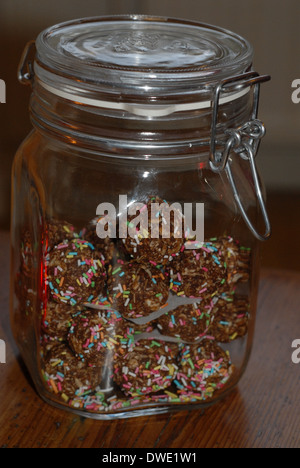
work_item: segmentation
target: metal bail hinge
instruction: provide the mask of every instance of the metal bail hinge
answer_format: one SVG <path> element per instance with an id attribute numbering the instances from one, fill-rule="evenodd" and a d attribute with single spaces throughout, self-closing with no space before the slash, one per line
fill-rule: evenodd
<path id="1" fill-rule="evenodd" d="M 34 76 L 34 70 L 33 65 L 35 57 L 36 51 L 35 41 L 29 41 L 26 45 L 21 58 L 18 69 L 18 80 L 23 84 L 28 85 L 32 84 Z"/>
<path id="2" fill-rule="evenodd" d="M 247 137 L 253 149 L 255 156 L 257 152 L 260 140 L 265 132 L 263 125 L 257 118 L 259 99 L 260 84 L 270 79 L 270 75 L 260 75 L 255 72 L 248 72 L 240 75 L 225 79 L 219 83 L 216 88 L 212 104 L 212 120 L 210 146 L 210 165 L 212 170 L 219 172 L 224 170 L 231 150 L 237 149 L 241 146 L 243 137 Z M 236 92 L 253 86 L 253 105 L 250 120 L 241 127 L 237 129 L 230 129 L 225 132 L 230 135 L 226 142 L 218 142 L 218 144 L 224 147 L 223 151 L 217 150 L 217 132 L 218 116 L 220 98 L 221 92 Z"/>
<path id="3" fill-rule="evenodd" d="M 249 72 L 238 76 L 223 80 L 216 88 L 213 102 L 210 155 L 210 167 L 215 172 L 221 172 L 225 170 L 232 188 L 234 197 L 244 220 L 255 237 L 260 240 L 264 240 L 268 239 L 271 233 L 271 229 L 270 224 L 258 178 L 255 162 L 255 157 L 257 153 L 261 139 L 265 134 L 265 128 L 262 122 L 257 119 L 260 83 L 270 80 L 270 75 L 259 76 L 256 72 Z M 224 146 L 222 151 L 216 149 L 217 144 L 217 123 L 220 95 L 223 91 L 236 91 L 253 86 L 253 106 L 250 120 L 240 127 L 236 129 L 228 129 L 225 133 L 229 135 L 227 141 L 218 142 L 218 145 Z M 229 156 L 232 151 L 233 151 L 245 160 L 249 161 L 256 194 L 265 224 L 265 230 L 264 234 L 259 234 L 251 222 L 241 202 L 231 170 Z"/>

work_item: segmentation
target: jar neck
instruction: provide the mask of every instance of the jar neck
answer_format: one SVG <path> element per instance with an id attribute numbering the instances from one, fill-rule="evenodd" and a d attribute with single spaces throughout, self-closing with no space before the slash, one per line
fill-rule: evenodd
<path id="1" fill-rule="evenodd" d="M 199 155 L 208 157 L 210 146 L 212 111 L 211 106 L 195 109 L 197 103 L 190 103 L 167 115 L 152 115 L 158 112 L 152 104 L 150 115 L 137 115 L 126 109 L 126 102 L 119 106 L 112 106 L 108 103 L 102 107 L 98 105 L 87 105 L 51 92 L 35 80 L 30 104 L 31 118 L 35 128 L 53 138 L 107 154 L 143 159 L 159 157 L 187 157 Z M 251 114 L 252 102 L 251 92 L 247 92 L 240 97 L 220 106 L 218 118 L 217 139 L 222 141 L 227 130 L 241 126 L 248 120 Z M 145 106 L 141 111 L 145 113 Z"/>

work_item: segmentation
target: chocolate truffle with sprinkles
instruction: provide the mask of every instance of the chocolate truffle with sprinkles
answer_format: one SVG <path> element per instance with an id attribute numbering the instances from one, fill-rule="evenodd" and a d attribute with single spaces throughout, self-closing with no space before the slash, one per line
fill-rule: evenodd
<path id="1" fill-rule="evenodd" d="M 89 367 L 84 363 L 76 358 L 67 345 L 62 342 L 51 347 L 49 351 L 45 353 L 42 363 L 42 374 L 47 388 L 52 392 L 62 397 L 66 403 L 71 398 L 93 391 L 97 386 L 101 377 L 99 370 L 95 368 Z"/>
<path id="2" fill-rule="evenodd" d="M 76 228 L 70 223 L 66 221 L 61 221 L 53 218 L 46 221 L 45 226 L 45 241 L 49 251 L 57 245 L 65 241 L 70 241 L 76 238 L 80 238 L 80 233 L 77 233 Z"/>
<path id="3" fill-rule="evenodd" d="M 87 227 L 81 231 L 82 237 L 93 245 L 95 249 L 95 254 L 102 260 L 104 260 L 105 264 L 109 264 L 112 260 L 114 256 L 115 252 L 115 244 L 109 236 L 104 239 L 100 238 L 97 234 L 96 228 L 98 223 L 102 218 L 96 217 L 88 223 Z"/>
<path id="4" fill-rule="evenodd" d="M 250 270 L 251 248 L 246 247 L 242 246 L 235 240 L 229 236 L 225 236 L 220 238 L 211 240 L 211 245 L 218 249 L 219 254 L 224 260 L 226 267 L 227 274 L 226 277 L 228 285 L 233 285 L 238 282 L 246 282 L 249 280 Z"/>
<path id="5" fill-rule="evenodd" d="M 180 250 L 184 243 L 184 237 L 182 215 L 179 209 L 173 211 L 169 208 L 173 205 L 158 197 L 149 197 L 139 211 L 139 216 L 143 216 L 143 211 L 148 218 L 148 224 L 147 229 L 142 229 L 142 225 L 136 226 L 136 234 L 129 236 L 123 240 L 123 246 L 126 252 L 131 258 L 140 262 L 156 264 L 167 264 Z M 134 228 L 133 221 L 138 215 L 134 216 L 128 216 L 128 226 Z M 164 225 L 170 227 L 170 231 L 167 238 L 164 233 Z M 170 216 L 168 216 L 168 209 L 170 212 Z M 159 209 L 155 210 L 156 206 L 155 203 Z"/>
<path id="6" fill-rule="evenodd" d="M 33 285 L 35 272 L 37 267 L 36 262 L 36 255 L 37 245 L 33 245 L 32 241 L 32 237 L 30 231 L 25 228 L 22 232 L 20 250 L 20 267 L 15 279 L 15 288 L 16 294 L 21 303 L 23 308 L 28 310 L 27 306 L 31 301 L 33 304 L 34 300 Z"/>
<path id="7" fill-rule="evenodd" d="M 125 354 L 115 354 L 114 371 L 113 378 L 116 383 L 126 395 L 136 396 L 148 394 L 162 390 L 170 386 L 178 369 L 176 362 L 176 353 L 177 347 L 165 342 L 153 340 L 140 340 L 132 350 Z"/>
<path id="8" fill-rule="evenodd" d="M 234 295 L 228 296 L 224 295 L 219 298 L 215 306 L 215 316 L 210 333 L 214 336 L 216 340 L 223 343 L 227 343 L 236 339 L 245 336 L 248 330 L 249 314 L 249 302 L 246 297 Z"/>
<path id="9" fill-rule="evenodd" d="M 212 340 L 208 339 L 204 339 L 199 343 L 183 347 L 179 361 L 179 369 L 174 382 L 179 393 L 183 395 L 190 396 L 194 394 L 203 400 L 210 399 L 216 391 L 221 389 L 229 380 L 233 372 L 233 367 L 230 361 L 229 354 L 226 352 Z"/>
<path id="10" fill-rule="evenodd" d="M 33 273 L 33 263 L 34 249 L 33 249 L 31 236 L 29 230 L 24 230 L 22 234 L 21 240 L 20 257 L 20 271 L 24 278 L 28 278 L 30 280 Z M 24 285 L 26 286 L 27 282 L 25 280 Z"/>
<path id="11" fill-rule="evenodd" d="M 136 262 L 130 262 L 128 263 L 120 262 L 115 266 L 110 268 L 107 281 L 108 295 L 113 308 L 117 309 L 125 317 L 133 319 L 146 316 L 159 309 L 165 305 L 168 299 L 169 293 L 169 286 L 165 276 L 160 269 L 150 264 L 144 264 Z"/>
<path id="12" fill-rule="evenodd" d="M 160 317 L 157 321 L 157 327 L 162 335 L 176 337 L 181 341 L 190 342 L 194 342 L 208 333 L 213 319 L 213 312 L 214 304 L 213 302 L 205 303 L 205 300 L 200 303 L 195 302 L 194 304 L 182 305 Z"/>
<path id="13" fill-rule="evenodd" d="M 47 254 L 45 265 L 46 265 L 46 284 L 49 288 L 50 295 L 54 301 L 68 303 L 73 306 L 79 303 L 90 302 L 102 292 L 104 288 L 106 277 L 106 271 L 104 265 L 95 255 L 93 245 L 86 241 L 79 239 L 74 240 L 57 245 L 52 251 Z"/>
<path id="14" fill-rule="evenodd" d="M 129 321 L 129 320 L 124 319 L 117 322 L 116 331 L 116 339 L 118 342 L 118 346 L 115 352 L 118 353 L 123 354 L 134 348 L 139 340 L 139 337 L 147 334 L 151 335 L 155 328 L 153 323 L 150 322 L 145 324 L 137 324 Z"/>
<path id="15" fill-rule="evenodd" d="M 170 289 L 179 296 L 182 295 L 189 297 L 206 297 L 223 292 L 226 279 L 226 267 L 222 255 L 220 255 L 218 250 L 211 242 L 205 242 L 197 249 L 185 249 L 172 263 L 169 270 L 170 276 Z"/>
<path id="16" fill-rule="evenodd" d="M 74 317 L 68 336 L 68 341 L 71 348 L 78 358 L 85 362 L 90 366 L 97 367 L 109 366 L 113 358 L 113 351 L 118 342 L 116 336 L 116 327 L 118 322 L 123 320 L 120 314 L 115 311 L 108 310 L 106 311 L 87 311 L 80 313 Z"/>
<path id="17" fill-rule="evenodd" d="M 62 341 L 66 340 L 71 326 L 73 314 L 78 310 L 82 310 L 82 308 L 72 306 L 68 304 L 60 303 L 53 301 L 49 301 L 46 305 L 42 312 L 43 315 L 42 320 L 42 328 L 43 332 L 52 337 Z"/>

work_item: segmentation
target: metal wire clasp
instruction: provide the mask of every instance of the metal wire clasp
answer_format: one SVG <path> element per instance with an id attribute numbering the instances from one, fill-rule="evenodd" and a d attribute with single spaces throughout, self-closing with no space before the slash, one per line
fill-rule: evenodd
<path id="1" fill-rule="evenodd" d="M 18 80 L 23 84 L 28 85 L 32 84 L 34 76 L 34 72 L 33 65 L 36 52 L 35 40 L 32 40 L 27 43 L 24 50 L 19 64 L 18 71 Z"/>
<path id="2" fill-rule="evenodd" d="M 210 166 L 213 171 L 218 173 L 225 170 L 232 188 L 234 197 L 244 220 L 255 237 L 260 240 L 266 240 L 270 237 L 271 229 L 259 182 L 255 161 L 255 157 L 257 153 L 261 139 L 265 134 L 265 128 L 262 122 L 257 118 L 259 99 L 260 84 L 270 79 L 269 75 L 260 75 L 255 72 L 248 72 L 237 76 L 223 80 L 216 88 L 212 105 L 212 122 L 211 133 L 210 156 Z M 228 136 L 227 141 L 217 142 L 217 125 L 220 96 L 222 92 L 229 92 L 238 91 L 253 86 L 253 106 L 250 120 L 238 128 L 234 129 L 229 129 L 225 132 Z M 265 224 L 265 233 L 260 235 L 248 217 L 241 200 L 232 174 L 229 155 L 233 152 L 249 162 L 255 189 L 255 191 Z M 221 151 L 216 149 L 217 144 L 224 147 Z"/>

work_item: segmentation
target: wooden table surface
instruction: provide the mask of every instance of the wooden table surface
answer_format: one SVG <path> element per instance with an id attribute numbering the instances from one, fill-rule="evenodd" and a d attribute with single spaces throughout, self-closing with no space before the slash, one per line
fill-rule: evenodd
<path id="1" fill-rule="evenodd" d="M 277 270 L 263 271 L 261 276 L 255 337 L 252 354 L 246 371 L 237 388 L 222 401 L 204 411 L 198 410 L 113 421 L 99 421 L 82 418 L 44 403 L 36 393 L 28 376 L 11 335 L 9 321 L 9 235 L 0 231 L 0 339 L 5 340 L 7 351 L 7 364 L 0 364 L 0 447 L 43 448 L 188 448 L 277 448 L 300 448 L 300 364 L 293 364 L 291 357 L 293 351 L 291 344 L 296 339 L 300 339 L 300 273 Z"/>

